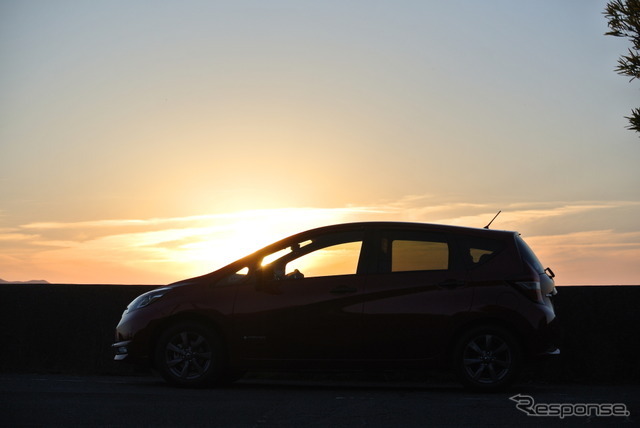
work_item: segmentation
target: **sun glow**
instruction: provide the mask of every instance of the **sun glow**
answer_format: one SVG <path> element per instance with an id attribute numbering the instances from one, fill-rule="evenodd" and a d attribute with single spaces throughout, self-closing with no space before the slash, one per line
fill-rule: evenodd
<path id="1" fill-rule="evenodd" d="M 197 235 L 189 236 L 191 242 L 185 243 L 173 249 L 179 260 L 187 265 L 191 265 L 191 269 L 206 272 L 224 265 L 258 250 L 263 247 L 285 237 L 311 228 L 353 220 L 349 218 L 355 213 L 363 210 L 335 209 L 291 209 L 246 211 L 237 213 L 224 225 L 212 224 L 209 229 Z"/>
<path id="2" fill-rule="evenodd" d="M 493 206 L 479 204 L 435 203 L 428 197 L 408 197 L 400 200 L 363 207 L 323 208 L 291 208 L 250 210 L 215 214 L 143 219 L 96 220 L 76 222 L 35 222 L 0 230 L 0 265 L 3 279 L 24 278 L 27 271 L 30 279 L 43 279 L 55 283 L 81 283 L 162 284 L 208 273 L 287 236 L 318 226 L 357 221 L 414 221 L 479 227 L 496 214 Z M 640 238 L 637 231 L 605 228 L 598 214 L 605 211 L 610 217 L 621 211 L 638 211 L 640 204 L 623 202 L 593 202 L 568 205 L 564 202 L 540 204 L 518 203 L 500 207 L 504 210 L 492 228 L 519 231 L 545 264 L 556 270 L 558 284 L 634 284 L 640 274 L 637 263 Z M 578 218 L 584 230 L 572 228 Z"/>
<path id="3" fill-rule="evenodd" d="M 252 210 L 221 214 L 145 220 L 113 220 L 70 223 L 34 223 L 24 226 L 25 233 L 21 235 L 21 242 L 26 242 L 34 248 L 34 253 L 26 262 L 32 264 L 37 275 L 52 282 L 111 283 L 165 283 L 210 272 L 278 240 L 310 228 L 353 220 L 354 215 L 367 211 L 360 209 L 336 209 L 287 208 L 272 210 Z M 141 281 L 132 278 L 149 278 Z"/>

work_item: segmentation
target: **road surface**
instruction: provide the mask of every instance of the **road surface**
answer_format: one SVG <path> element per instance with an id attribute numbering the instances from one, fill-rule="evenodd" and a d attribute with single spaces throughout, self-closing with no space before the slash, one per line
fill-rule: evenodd
<path id="1" fill-rule="evenodd" d="M 158 378 L 150 376 L 113 377 L 23 374 L 0 374 L 0 425 L 8 427 L 33 426 L 190 427 L 378 427 L 485 426 L 511 427 L 564 426 L 629 426 L 640 425 L 640 385 L 555 385 L 528 383 L 503 393 L 483 394 L 467 392 L 455 384 L 400 381 L 321 380 L 270 379 L 248 378 L 228 387 L 198 390 L 171 388 Z M 595 409 L 591 408 L 591 417 L 577 416 L 531 416 L 516 407 L 517 403 L 509 398 L 517 395 L 533 400 L 536 407 L 522 405 L 538 412 L 552 413 L 564 402 L 563 413 L 584 411 L 580 404 L 597 403 L 603 413 L 611 412 L 613 403 L 621 404 L 629 416 L 594 416 Z"/>

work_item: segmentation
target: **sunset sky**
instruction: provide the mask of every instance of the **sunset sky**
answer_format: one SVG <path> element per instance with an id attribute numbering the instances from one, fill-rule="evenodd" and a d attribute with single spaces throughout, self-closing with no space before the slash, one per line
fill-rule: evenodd
<path id="1" fill-rule="evenodd" d="M 212 271 L 275 240 L 315 226 L 360 220 L 400 220 L 482 227 L 501 209 L 491 228 L 517 230 L 556 274 L 559 285 L 640 283 L 640 135 L 625 129 L 631 108 L 640 106 L 640 82 L 615 74 L 616 60 L 630 46 L 626 40 L 608 37 L 603 0 L 469 1 L 162 1 L 0 0 L 0 278 L 11 281 L 42 279 L 55 283 L 163 284 Z"/>

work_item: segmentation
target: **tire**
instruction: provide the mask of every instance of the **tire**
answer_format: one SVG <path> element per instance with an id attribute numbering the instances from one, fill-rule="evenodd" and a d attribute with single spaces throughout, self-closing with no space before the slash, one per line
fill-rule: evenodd
<path id="1" fill-rule="evenodd" d="M 155 355 L 155 366 L 166 381 L 172 385 L 186 387 L 202 387 L 214 384 L 220 379 L 226 364 L 220 341 L 212 331 L 198 323 L 192 322 L 183 322 L 170 327 L 161 334 L 157 343 Z"/>
<path id="2" fill-rule="evenodd" d="M 518 343 L 508 331 L 500 327 L 494 326 L 486 326 L 472 329 L 462 336 L 455 350 L 453 363 L 458 378 L 465 387 L 473 390 L 486 392 L 503 390 L 516 380 L 520 368 L 521 358 L 521 353 Z"/>

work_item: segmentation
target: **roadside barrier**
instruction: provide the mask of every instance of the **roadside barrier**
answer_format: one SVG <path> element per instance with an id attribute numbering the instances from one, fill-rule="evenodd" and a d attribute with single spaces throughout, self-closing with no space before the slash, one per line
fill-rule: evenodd
<path id="1" fill-rule="evenodd" d="M 111 346 L 114 338 L 114 330 L 126 305 L 138 295 L 156 287 L 137 285 L 98 285 L 0 284 L 0 372 L 74 373 L 79 374 L 128 374 L 137 371 L 133 366 L 113 362 Z M 553 382 L 569 382 L 640 383 L 640 368 L 637 358 L 640 353 L 640 312 L 637 308 L 640 301 L 640 286 L 560 286 L 554 301 L 562 332 L 561 357 L 534 367 L 535 373 L 529 375 L 532 379 Z"/>

